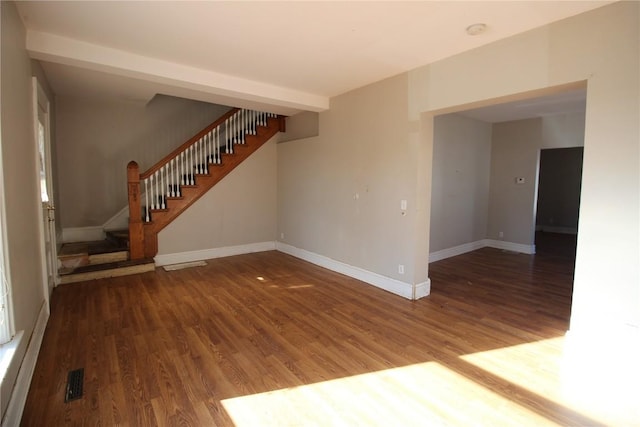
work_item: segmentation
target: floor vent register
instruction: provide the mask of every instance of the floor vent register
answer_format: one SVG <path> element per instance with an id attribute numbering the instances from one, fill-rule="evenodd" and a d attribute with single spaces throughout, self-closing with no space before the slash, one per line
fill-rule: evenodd
<path id="1" fill-rule="evenodd" d="M 65 402 L 69 402 L 78 399 L 82 397 L 83 393 L 84 367 L 80 369 L 73 370 L 68 373 L 68 380 L 66 388 L 65 398 Z"/>

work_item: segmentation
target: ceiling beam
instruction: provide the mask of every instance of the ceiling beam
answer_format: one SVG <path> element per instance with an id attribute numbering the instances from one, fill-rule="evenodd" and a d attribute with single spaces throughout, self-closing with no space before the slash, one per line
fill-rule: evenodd
<path id="1" fill-rule="evenodd" d="M 200 94 L 203 100 L 210 96 L 214 99 L 222 98 L 238 100 L 243 105 L 253 104 L 270 105 L 284 109 L 320 112 L 329 109 L 329 97 L 299 91 L 202 69 L 164 60 L 148 57 L 53 34 L 29 30 L 27 34 L 26 48 L 32 58 L 147 81 L 166 87 L 175 87 L 178 92 Z"/>

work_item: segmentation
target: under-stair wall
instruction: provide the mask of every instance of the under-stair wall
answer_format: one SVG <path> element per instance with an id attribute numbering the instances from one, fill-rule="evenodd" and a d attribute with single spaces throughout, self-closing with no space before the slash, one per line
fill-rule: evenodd
<path id="1" fill-rule="evenodd" d="M 201 259 L 208 259 L 239 252 L 251 252 L 272 244 L 276 240 L 277 222 L 277 149 L 280 133 L 260 148 L 170 224 L 158 234 L 158 254 L 155 259 L 157 265 L 173 264 Z"/>
<path id="2" fill-rule="evenodd" d="M 125 167 L 131 159 L 136 159 L 143 170 L 152 165 L 173 149 L 230 109 L 230 107 L 165 96 L 157 96 L 148 103 L 99 98 L 82 99 L 68 96 L 61 96 L 56 99 L 57 113 L 57 139 L 60 200 L 57 213 L 65 236 L 76 236 L 75 240 L 94 240 L 102 236 L 97 236 L 86 239 L 94 231 L 101 232 L 103 225 L 127 204 Z"/>

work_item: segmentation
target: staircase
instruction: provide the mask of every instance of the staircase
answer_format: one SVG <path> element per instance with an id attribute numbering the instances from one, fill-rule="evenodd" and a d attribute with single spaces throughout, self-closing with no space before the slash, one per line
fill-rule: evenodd
<path id="1" fill-rule="evenodd" d="M 144 173 L 139 173 L 137 162 L 131 161 L 127 168 L 129 211 L 129 230 L 106 231 L 107 239 L 103 241 L 64 244 L 59 253 L 59 272 L 61 284 L 154 271 L 155 267 L 153 258 L 157 253 L 157 234 L 204 194 L 277 133 L 285 130 L 283 117 L 268 113 L 235 108 L 230 111 L 197 134 Z"/>
<path id="2" fill-rule="evenodd" d="M 135 160 L 130 162 L 127 168 L 129 211 L 129 248 L 131 260 L 151 259 L 157 254 L 157 234 L 217 183 L 277 133 L 284 130 L 284 117 L 268 113 L 235 108 L 231 110 L 142 174 Z"/>
<path id="3" fill-rule="evenodd" d="M 120 230 L 118 231 L 107 231 L 107 240 L 63 244 L 58 254 L 60 284 L 65 284 L 83 281 L 141 273 L 155 270 L 155 265 L 153 259 L 130 260 L 128 248 L 128 230 Z"/>

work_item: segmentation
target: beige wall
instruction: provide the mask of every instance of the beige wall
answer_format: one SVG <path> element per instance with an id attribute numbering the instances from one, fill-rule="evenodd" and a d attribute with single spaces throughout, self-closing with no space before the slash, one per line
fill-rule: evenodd
<path id="1" fill-rule="evenodd" d="M 31 63 L 25 49 L 25 30 L 13 3 L 4 1 L 0 3 L 1 27 L 0 90 L 2 170 L 4 186 L 6 236 L 11 292 L 16 331 L 24 331 L 24 337 L 16 352 L 6 377 L 2 380 L 2 410 L 5 410 L 11 390 L 39 312 L 44 302 L 43 273 L 40 268 L 40 245 L 38 233 L 39 221 L 39 182 L 36 178 L 36 153 L 32 120 L 32 102 Z"/>
<path id="2" fill-rule="evenodd" d="M 319 134 L 319 113 L 313 112 L 302 112 L 286 118 L 286 132 L 280 135 L 279 142 L 284 142 L 318 136 Z"/>
<path id="3" fill-rule="evenodd" d="M 635 2 L 620 2 L 500 41 L 410 72 L 410 119 L 415 120 L 423 112 L 455 108 L 511 95 L 579 81 L 588 82 L 583 180 L 571 328 L 575 332 L 631 328 L 640 326 L 640 284 L 639 173 L 639 71 L 638 30 L 639 4 Z M 421 137 L 426 145 L 432 144 L 433 135 L 423 131 Z M 423 115 L 425 130 L 432 119 L 428 113 Z"/>
<path id="4" fill-rule="evenodd" d="M 486 238 L 531 246 L 535 244 L 535 223 L 537 212 L 536 204 L 540 149 L 563 148 L 584 145 L 584 113 L 570 113 L 523 120 L 493 124 L 493 133 L 491 155 L 491 181 L 489 207 L 489 217 Z M 518 176 L 525 179 L 524 184 L 519 184 L 515 181 Z M 498 236 L 503 231 L 503 237 Z"/>
<path id="5" fill-rule="evenodd" d="M 542 141 L 541 148 L 545 149 L 550 148 L 561 148 L 580 147 L 584 146 L 585 126 L 585 112 L 574 113 L 560 114 L 542 117 Z"/>
<path id="6" fill-rule="evenodd" d="M 57 110 L 57 157 L 59 173 L 59 219 L 62 227 L 100 226 L 127 205 L 126 183 L 126 166 L 131 159 L 137 161 L 142 172 L 227 111 L 229 107 L 164 96 L 157 96 L 147 104 L 115 99 L 87 99 L 58 95 L 56 104 Z"/>
<path id="7" fill-rule="evenodd" d="M 491 170 L 489 204 L 489 220 L 487 230 L 487 238 L 532 246 L 534 239 L 535 206 L 537 183 L 537 173 L 539 149 L 542 139 L 542 119 L 537 118 L 494 124 L 493 129 L 493 135 L 491 155 Z M 525 179 L 523 184 L 516 183 L 517 176 Z M 498 236 L 501 231 L 504 237 Z"/>
<path id="8" fill-rule="evenodd" d="M 282 242 L 338 261 L 405 282 L 413 282 L 414 266 L 414 244 L 413 240 L 417 157 L 408 137 L 407 114 L 407 75 L 400 75 L 331 99 L 331 109 L 320 114 L 320 133 L 318 137 L 278 144 L 278 237 L 284 234 Z M 408 201 L 407 215 L 401 215 L 400 202 L 403 198 Z M 405 265 L 405 275 L 398 274 L 398 264 Z"/>
<path id="9" fill-rule="evenodd" d="M 158 234 L 159 255 L 169 254 L 265 242 L 274 242 L 276 235 L 277 211 L 277 135 L 254 153 L 162 231 Z"/>
<path id="10" fill-rule="evenodd" d="M 489 203 L 489 182 L 491 163 L 492 124 L 454 114 L 448 114 L 434 118 L 434 135 L 430 235 L 430 251 L 434 252 L 481 240 L 486 238 Z"/>
<path id="11" fill-rule="evenodd" d="M 419 275 L 427 269 L 429 245 L 429 218 L 431 210 L 431 172 L 433 137 L 433 115 L 523 96 L 548 93 L 549 88 L 575 87 L 576 81 L 588 84 L 585 135 L 585 154 L 579 243 L 572 327 L 589 329 L 593 324 L 640 325 L 638 220 L 639 214 L 638 157 L 638 3 L 620 2 L 473 50 L 333 98 L 330 110 L 320 114 L 320 133 L 318 137 L 281 144 L 279 148 L 279 232 L 285 233 L 285 243 L 399 280 L 407 280 L 396 272 L 397 263 L 413 258 L 411 275 Z M 512 234 L 516 242 L 532 242 L 533 208 L 521 209 L 531 230 L 523 230 L 501 220 L 499 212 L 489 219 L 491 233 L 502 231 Z M 529 183 L 535 183 L 535 160 L 508 174 L 511 179 L 522 174 Z M 533 204 L 533 193 L 530 188 L 525 191 L 513 190 L 511 195 Z M 398 201 L 408 197 L 410 207 L 407 217 L 398 217 Z M 617 284 L 605 288 L 600 284 L 610 282 L 610 271 L 616 271 Z M 592 307 L 599 304 L 601 310 L 594 316 Z M 619 247 L 620 251 L 609 251 L 610 247 Z"/>

